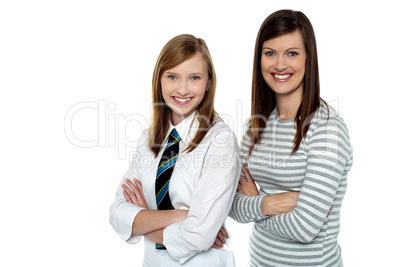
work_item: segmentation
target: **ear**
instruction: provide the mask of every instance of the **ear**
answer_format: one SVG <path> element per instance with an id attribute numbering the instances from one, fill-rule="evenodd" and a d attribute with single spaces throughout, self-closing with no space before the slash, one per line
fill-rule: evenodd
<path id="1" fill-rule="evenodd" d="M 206 91 L 209 91 L 210 84 L 211 80 L 209 79 L 206 87 Z"/>

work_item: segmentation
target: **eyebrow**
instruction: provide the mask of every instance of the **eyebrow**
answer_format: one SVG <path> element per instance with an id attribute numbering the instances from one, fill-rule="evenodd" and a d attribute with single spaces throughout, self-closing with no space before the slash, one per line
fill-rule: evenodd
<path id="1" fill-rule="evenodd" d="M 304 50 L 302 48 L 298 47 L 292 47 L 285 50 L 286 51 L 298 49 L 296 50 Z M 276 52 L 276 50 L 269 47 L 262 47 L 262 50 L 266 49 L 271 50 Z"/>
<path id="2" fill-rule="evenodd" d="M 163 73 L 168 75 L 170 74 L 171 75 L 179 75 L 178 73 L 169 71 L 167 71 Z M 194 73 L 190 73 L 189 76 L 194 75 L 200 75 L 200 76 L 204 74 L 201 72 L 196 72 Z"/>

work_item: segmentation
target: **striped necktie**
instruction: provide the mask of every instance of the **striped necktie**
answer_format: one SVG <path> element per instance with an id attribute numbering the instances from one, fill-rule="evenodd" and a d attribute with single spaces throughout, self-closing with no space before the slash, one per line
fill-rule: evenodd
<path id="1" fill-rule="evenodd" d="M 173 171 L 178 155 L 179 151 L 179 143 L 181 139 L 175 128 L 173 129 L 169 135 L 168 142 L 162 155 L 161 159 L 159 163 L 156 177 L 155 188 L 156 202 L 158 210 L 174 209 L 169 196 L 169 186 L 171 175 Z M 156 244 L 156 249 L 166 249 L 163 245 Z"/>

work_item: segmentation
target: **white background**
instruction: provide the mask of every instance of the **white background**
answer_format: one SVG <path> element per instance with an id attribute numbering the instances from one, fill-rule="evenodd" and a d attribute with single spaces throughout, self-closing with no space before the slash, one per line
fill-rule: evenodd
<path id="1" fill-rule="evenodd" d="M 0 154 L 0 194 L 1 216 L 0 224 L 1 266 L 141 266 L 143 245 L 131 246 L 126 244 L 115 234 L 108 221 L 108 209 L 119 181 L 128 167 L 128 153 L 143 127 L 149 127 L 151 79 L 156 59 L 163 45 L 177 34 L 190 33 L 205 40 L 210 48 L 218 77 L 216 108 L 240 139 L 242 125 L 250 114 L 251 76 L 255 37 L 262 22 L 270 13 L 283 8 L 302 10 L 314 25 L 318 46 L 322 97 L 340 112 L 348 126 L 354 150 L 354 165 L 349 175 L 349 186 L 342 210 L 342 225 L 339 239 L 345 266 L 396 266 L 400 261 L 400 223 L 401 149 L 400 132 L 401 116 L 399 99 L 402 53 L 400 10 L 393 1 L 118 1 L 2 1 L 0 5 Z M 240 225 L 228 219 L 228 226 L 238 266 L 246 266 L 250 225 Z M 78 110 L 79 105 L 93 107 Z M 85 144 L 95 147 L 84 148 Z"/>

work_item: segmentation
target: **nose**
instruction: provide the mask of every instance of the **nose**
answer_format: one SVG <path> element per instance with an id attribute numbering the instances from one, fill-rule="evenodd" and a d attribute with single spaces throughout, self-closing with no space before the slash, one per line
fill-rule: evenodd
<path id="1" fill-rule="evenodd" d="M 281 72 L 285 70 L 286 68 L 287 70 L 287 66 L 285 58 L 282 56 L 278 56 L 275 63 L 274 67 L 277 71 Z"/>
<path id="2" fill-rule="evenodd" d="M 179 95 L 183 96 L 187 95 L 190 91 L 190 87 L 189 86 L 188 81 L 183 79 L 184 80 L 182 80 L 178 83 L 178 87 L 177 90 L 176 90 Z"/>

